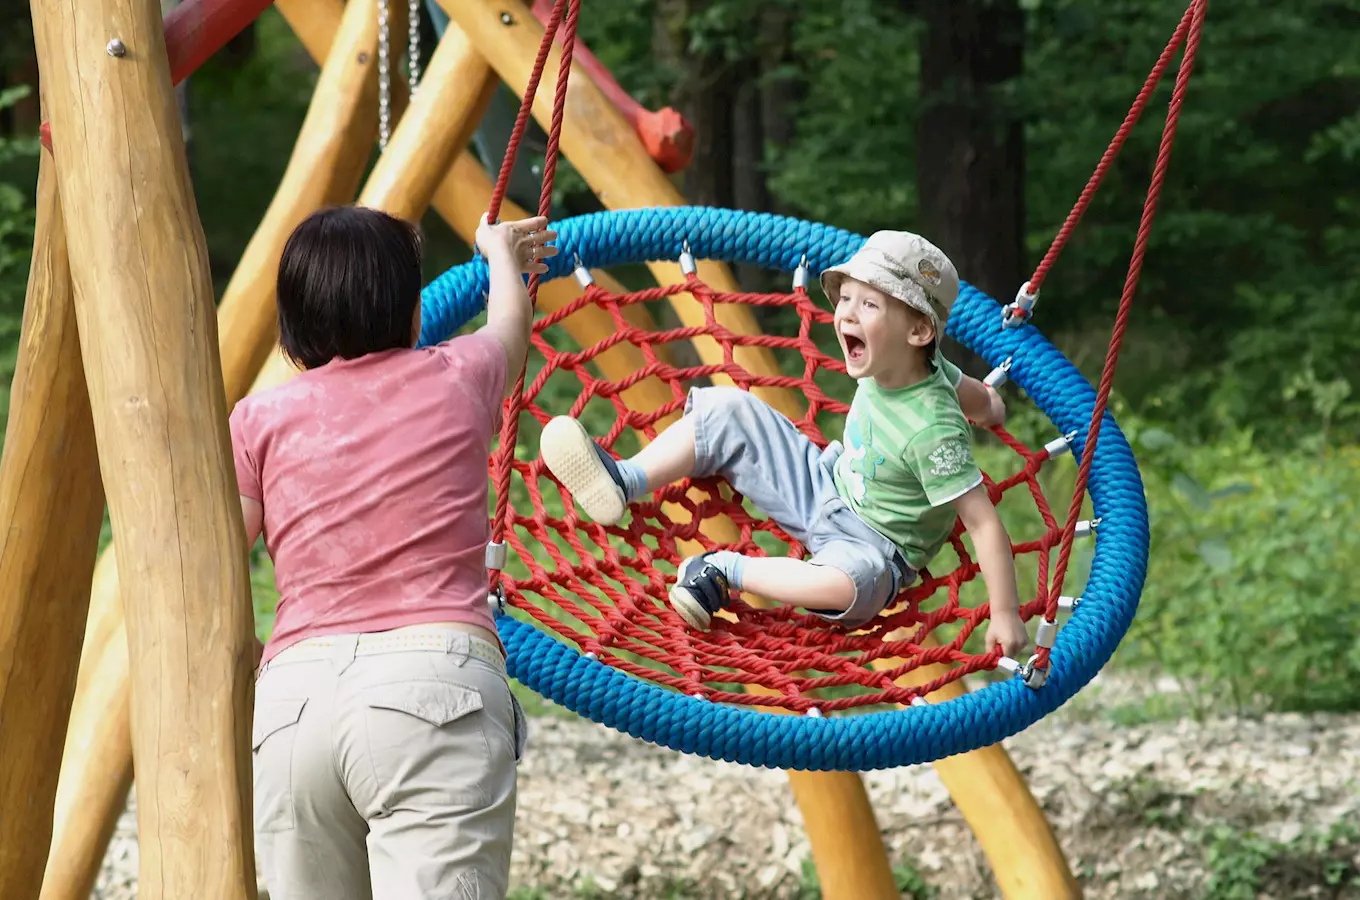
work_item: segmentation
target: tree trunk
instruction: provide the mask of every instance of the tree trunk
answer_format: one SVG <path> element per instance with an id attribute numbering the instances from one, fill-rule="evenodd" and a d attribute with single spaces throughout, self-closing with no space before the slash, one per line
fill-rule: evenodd
<path id="1" fill-rule="evenodd" d="M 792 48 L 794 15 L 788 6 L 768 4 L 761 8 L 761 37 L 759 45 L 760 95 L 760 116 L 762 124 L 764 148 L 784 148 L 793 143 L 797 132 L 798 109 L 806 90 L 806 82 L 800 77 L 796 57 Z M 782 214 L 790 214 L 794 211 L 778 200 L 768 189 L 769 173 L 762 167 L 762 179 L 769 211 Z"/>
<path id="2" fill-rule="evenodd" d="M 686 75 L 677 92 L 676 105 L 695 127 L 696 138 L 694 158 L 684 172 L 683 189 L 688 201 L 694 204 L 730 207 L 734 205 L 734 183 L 733 160 L 734 135 L 733 122 L 736 107 L 738 80 L 732 66 L 718 59 L 706 55 L 688 57 L 685 62 Z"/>
<path id="3" fill-rule="evenodd" d="M 770 204 L 763 163 L 765 141 L 759 73 L 754 65 L 742 65 L 733 77 L 742 79 L 735 86 L 732 109 L 732 144 L 731 149 L 732 205 L 740 210 L 765 211 Z M 776 281 L 772 273 L 758 266 L 736 266 L 736 274 L 744 290 L 753 291 L 775 290 Z"/>
<path id="4" fill-rule="evenodd" d="M 1024 278 L 1024 131 L 1018 112 L 1009 107 L 1004 87 L 1023 73 L 1024 15 L 1017 0 L 929 0 L 913 6 L 925 24 L 921 40 L 920 107 L 917 111 L 917 177 L 921 230 L 953 260 L 962 278 L 1004 303 L 1012 299 Z"/>

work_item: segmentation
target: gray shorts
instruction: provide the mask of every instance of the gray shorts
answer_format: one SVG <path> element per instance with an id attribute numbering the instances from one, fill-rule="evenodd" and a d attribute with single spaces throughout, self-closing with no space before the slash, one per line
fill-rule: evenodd
<path id="1" fill-rule="evenodd" d="M 816 613 L 851 628 L 862 627 L 873 619 L 902 589 L 915 581 L 916 575 L 893 543 L 859 517 L 840 497 L 833 482 L 833 466 L 843 447 L 835 441 L 822 452 L 781 413 L 746 391 L 726 386 L 690 389 L 684 414 L 692 419 L 696 438 L 695 478 L 721 476 L 750 502 L 809 550 L 811 563 L 839 569 L 851 578 L 855 586 L 855 598 L 847 611 Z"/>

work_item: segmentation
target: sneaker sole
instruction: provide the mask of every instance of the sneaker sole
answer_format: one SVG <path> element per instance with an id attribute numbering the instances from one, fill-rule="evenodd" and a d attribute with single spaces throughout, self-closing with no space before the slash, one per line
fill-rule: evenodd
<path id="1" fill-rule="evenodd" d="M 677 585 L 672 587 L 669 592 L 669 598 L 672 607 L 681 618 L 694 629 L 700 631 L 708 631 L 711 625 L 711 616 L 708 612 L 691 594 L 688 590 Z"/>
<path id="2" fill-rule="evenodd" d="M 609 475 L 596 453 L 593 442 L 579 422 L 570 417 L 555 417 L 545 425 L 540 438 L 540 456 L 553 475 L 572 495 L 574 500 L 591 520 L 604 525 L 615 525 L 623 516 L 626 507 L 622 491 Z"/>

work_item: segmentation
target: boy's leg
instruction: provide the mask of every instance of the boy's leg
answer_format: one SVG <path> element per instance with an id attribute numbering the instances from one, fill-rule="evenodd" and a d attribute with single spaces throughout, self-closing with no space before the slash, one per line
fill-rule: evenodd
<path id="1" fill-rule="evenodd" d="M 684 418 L 693 422 L 694 447 L 693 477 L 721 476 L 752 505 L 782 527 L 794 539 L 806 545 L 826 501 L 836 495 L 829 467 L 822 465 L 822 452 L 789 419 L 748 392 L 723 387 L 692 390 Z M 820 609 L 846 609 L 854 599 L 854 581 L 839 571 L 788 558 L 747 557 L 730 551 L 718 551 L 684 561 L 669 596 L 673 607 L 693 628 L 708 629 L 712 615 L 725 606 L 731 589 L 751 591 L 775 602 Z"/>
<path id="2" fill-rule="evenodd" d="M 683 560 L 669 599 L 677 612 L 692 628 L 707 631 L 714 615 L 728 604 L 730 589 L 744 590 L 782 604 L 831 613 L 841 613 L 851 607 L 856 598 L 856 583 L 848 574 L 834 567 L 788 557 L 749 557 L 729 551 L 719 551 Z"/>
<path id="3" fill-rule="evenodd" d="M 544 427 L 540 441 L 540 455 L 551 472 L 570 492 L 587 516 L 599 524 L 610 525 L 620 520 L 628 504 L 649 492 L 653 485 L 660 486 L 677 481 L 689 475 L 694 467 L 694 424 L 685 416 L 667 428 L 639 454 L 630 460 L 615 460 L 593 440 L 577 420 L 562 415 L 551 420 Z"/>
<path id="4" fill-rule="evenodd" d="M 722 476 L 753 505 L 800 541 L 805 541 L 831 477 L 819 464 L 822 452 L 784 416 L 750 393 L 730 386 L 691 389 L 683 416 L 631 459 L 615 460 L 593 440 L 578 420 L 563 416 L 548 421 L 540 439 L 540 457 L 593 521 L 610 525 L 621 519 L 627 504 L 652 491 L 686 477 Z"/>

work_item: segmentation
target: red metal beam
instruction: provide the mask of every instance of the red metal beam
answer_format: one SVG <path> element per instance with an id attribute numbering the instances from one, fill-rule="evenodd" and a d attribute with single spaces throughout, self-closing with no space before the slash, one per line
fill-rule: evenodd
<path id="1" fill-rule="evenodd" d="M 579 61 L 592 80 L 613 103 L 632 125 L 651 157 L 669 174 L 683 170 L 692 159 L 694 147 L 694 128 L 679 112 L 668 106 L 658 111 L 651 111 L 642 106 L 618 84 L 606 66 L 598 60 L 578 37 L 573 57 L 574 61 Z M 534 0 L 532 11 L 536 18 L 545 25 L 552 15 L 554 0 Z"/>
<path id="2" fill-rule="evenodd" d="M 177 85 L 204 64 L 208 59 L 242 31 L 271 5 L 274 0 L 185 0 L 164 17 L 164 32 L 173 86 Z M 50 123 L 43 122 L 39 130 L 41 143 L 50 151 L 52 147 Z"/>
<path id="3" fill-rule="evenodd" d="M 240 33 L 272 4 L 273 0 L 186 0 L 171 11 L 164 19 L 164 29 L 171 72 L 172 84 L 178 84 L 199 68 L 214 54 Z"/>

